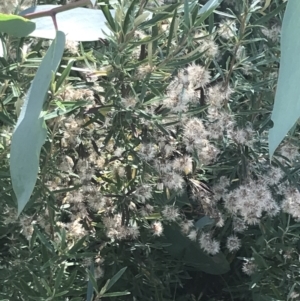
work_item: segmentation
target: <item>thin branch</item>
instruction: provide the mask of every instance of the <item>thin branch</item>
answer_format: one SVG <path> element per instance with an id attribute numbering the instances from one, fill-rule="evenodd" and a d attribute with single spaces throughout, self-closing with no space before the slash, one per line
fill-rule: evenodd
<path id="1" fill-rule="evenodd" d="M 50 9 L 38 12 L 30 13 L 23 15 L 24 18 L 31 19 L 39 18 L 43 17 L 48 16 L 52 17 L 53 21 L 55 18 L 57 13 L 58 13 L 70 10 L 75 8 L 84 6 L 89 5 L 92 3 L 90 0 L 79 0 L 81 1 L 71 3 Z M 55 23 L 54 24 L 57 22 L 55 21 L 54 20 Z"/>

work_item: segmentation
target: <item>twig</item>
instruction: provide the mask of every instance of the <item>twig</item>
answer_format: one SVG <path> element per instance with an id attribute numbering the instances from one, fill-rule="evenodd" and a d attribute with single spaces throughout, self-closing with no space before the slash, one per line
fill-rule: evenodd
<path id="1" fill-rule="evenodd" d="M 23 15 L 24 18 L 30 19 L 34 19 L 43 17 L 48 16 L 52 18 L 55 29 L 58 30 L 58 27 L 56 19 L 56 14 L 62 12 L 70 10 L 75 8 L 80 7 L 91 4 L 92 2 L 89 0 L 79 0 L 81 1 L 71 3 L 57 7 L 51 9 L 38 12 L 30 13 Z"/>

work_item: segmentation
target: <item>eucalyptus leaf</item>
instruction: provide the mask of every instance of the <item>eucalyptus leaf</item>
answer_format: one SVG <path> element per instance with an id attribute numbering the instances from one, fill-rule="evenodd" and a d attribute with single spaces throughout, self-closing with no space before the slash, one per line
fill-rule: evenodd
<path id="1" fill-rule="evenodd" d="M 13 36 L 18 37 L 25 37 L 27 36 L 35 30 L 35 23 L 31 21 L 20 16 L 10 14 L 10 15 L 0 13 L 0 33 L 6 33 Z M 0 56 L 4 55 L 3 54 L 3 50 L 1 51 L 0 49 Z"/>
<path id="2" fill-rule="evenodd" d="M 215 222 L 216 221 L 212 219 L 208 216 L 205 216 L 201 218 L 195 223 L 195 227 L 199 230 L 203 229 L 204 227 L 213 225 Z"/>
<path id="3" fill-rule="evenodd" d="M 84 8 L 79 7 L 67 11 L 61 12 L 56 15 L 57 24 L 59 30 L 65 33 L 67 40 L 80 41 L 95 41 L 101 38 L 103 39 L 111 32 L 109 28 L 106 24 L 106 19 L 102 11 L 100 10 Z M 32 20 L 36 25 L 36 29 L 29 36 L 50 39 L 54 39 L 56 32 L 51 16 L 37 18 Z M 19 14 L 23 16 L 30 13 L 39 12 L 59 7 L 59 5 L 37 5 L 24 10 Z M 114 15 L 114 10 L 110 10 L 111 14 Z"/>
<path id="4" fill-rule="evenodd" d="M 300 12 L 300 1 L 293 0 L 288 2 L 283 21 L 281 37 L 281 56 L 279 74 L 274 106 L 271 119 L 274 123 L 274 127 L 269 132 L 269 155 L 272 156 L 277 148 L 288 132 L 294 125 L 300 116 L 300 88 L 299 84 L 300 80 L 300 62 L 299 58 L 300 40 L 299 38 L 297 38 L 300 26 L 300 20 L 299 16 Z"/>
<path id="5" fill-rule="evenodd" d="M 28 92 L 12 137 L 10 156 L 10 170 L 13 189 L 16 195 L 18 203 L 18 214 L 20 214 L 29 200 L 36 182 L 39 168 L 39 156 L 41 148 L 46 138 L 47 131 L 44 125 L 44 119 L 40 117 L 47 92 L 53 75 L 56 71 L 58 67 L 63 54 L 65 43 L 65 36 L 63 32 L 58 31 L 56 38 L 52 43 L 47 52 L 39 68 Z"/>

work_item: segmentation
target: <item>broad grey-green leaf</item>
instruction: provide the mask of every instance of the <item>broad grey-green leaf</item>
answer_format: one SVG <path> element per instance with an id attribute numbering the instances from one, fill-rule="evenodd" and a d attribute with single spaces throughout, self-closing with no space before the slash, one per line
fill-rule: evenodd
<path id="1" fill-rule="evenodd" d="M 39 157 L 41 148 L 46 138 L 47 131 L 44 125 L 44 119 L 40 117 L 44 102 L 53 74 L 57 70 L 63 54 L 65 43 L 65 36 L 63 32 L 58 31 L 56 37 L 49 48 L 39 68 L 28 92 L 12 137 L 10 156 L 10 170 L 13 189 L 16 195 L 18 203 L 18 214 L 20 214 L 29 200 L 35 185 L 37 178 L 39 166 Z"/>
<path id="2" fill-rule="evenodd" d="M 67 11 L 61 12 L 56 15 L 57 24 L 59 30 L 65 33 L 67 40 L 80 41 L 95 41 L 106 37 L 104 33 L 108 34 L 111 32 L 109 28 L 106 24 L 106 19 L 102 11 L 100 10 L 84 8 L 76 8 Z M 38 18 L 32 20 L 36 25 L 36 29 L 29 36 L 49 39 L 53 39 L 55 37 L 56 31 L 52 20 L 50 16 Z M 20 14 L 24 16 L 25 14 L 49 10 L 60 6 L 58 5 L 37 5 L 22 11 Z M 111 10 L 111 14 L 114 15 L 114 10 Z"/>
<path id="3" fill-rule="evenodd" d="M 300 44 L 300 39 L 298 38 L 300 25 L 300 20 L 299 16 L 300 12 L 300 0 L 290 0 L 288 2 L 284 17 L 281 35 L 281 54 L 279 74 L 274 106 L 271 119 L 274 123 L 274 127 L 269 132 L 269 151 L 270 157 L 273 155 L 276 149 L 289 131 L 300 117 L 300 58 L 299 54 Z"/>
<path id="4" fill-rule="evenodd" d="M 31 21 L 20 16 L 9 14 L 11 15 L 0 13 L 0 32 L 2 33 L 6 33 L 13 36 L 19 37 L 23 37 L 27 36 L 32 32 L 34 31 L 35 27 L 35 23 Z"/>
<path id="5" fill-rule="evenodd" d="M 199 229 L 197 230 L 202 230 L 204 227 L 212 225 L 216 222 L 208 216 L 205 216 L 201 218 L 195 223 L 195 228 Z"/>

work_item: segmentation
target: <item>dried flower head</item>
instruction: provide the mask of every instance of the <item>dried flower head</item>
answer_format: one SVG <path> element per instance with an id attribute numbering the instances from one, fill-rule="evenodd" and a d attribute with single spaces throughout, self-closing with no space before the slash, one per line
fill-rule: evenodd
<path id="1" fill-rule="evenodd" d="M 227 19 L 228 20 L 223 20 L 219 25 L 219 32 L 220 36 L 226 40 L 228 40 L 232 38 L 236 35 L 237 29 L 236 25 L 235 20 L 231 20 Z"/>
<path id="2" fill-rule="evenodd" d="M 211 233 L 208 233 L 202 232 L 199 240 L 200 246 L 204 251 L 211 255 L 216 255 L 220 250 L 220 242 L 216 241 L 218 240 L 213 239 Z"/>
<path id="3" fill-rule="evenodd" d="M 141 185 L 136 188 L 135 195 L 139 202 L 144 203 L 148 200 L 152 198 L 152 187 L 149 185 L 144 184 L 142 185 Z"/>
<path id="4" fill-rule="evenodd" d="M 170 221 L 176 221 L 179 216 L 179 213 L 178 208 L 175 207 L 170 205 L 166 205 L 168 206 L 165 206 L 163 211 L 162 212 L 163 217 L 167 220 Z"/>
<path id="5" fill-rule="evenodd" d="M 137 102 L 136 98 L 134 97 L 125 97 L 127 98 L 122 98 L 121 101 L 122 106 L 125 108 L 131 108 L 135 107 L 135 106 Z"/>
<path id="6" fill-rule="evenodd" d="M 264 35 L 271 40 L 271 41 L 276 42 L 280 39 L 281 27 L 276 25 L 274 25 L 270 28 L 262 28 L 262 30 L 261 30 Z"/>
<path id="7" fill-rule="evenodd" d="M 155 67 L 151 66 L 148 64 L 144 65 L 142 65 L 137 68 L 137 78 L 141 80 L 145 79 L 148 74 L 152 73 L 155 69 Z"/>
<path id="8" fill-rule="evenodd" d="M 152 231 L 154 236 L 161 236 L 163 232 L 163 226 L 161 222 L 159 221 L 155 221 L 151 226 Z"/>
<path id="9" fill-rule="evenodd" d="M 188 174 L 192 172 L 193 166 L 192 162 L 192 157 L 191 157 L 187 155 L 182 156 L 184 157 L 176 158 L 173 163 L 173 168 L 176 170 L 183 172 L 184 174 Z"/>
<path id="10" fill-rule="evenodd" d="M 154 159 L 156 155 L 157 151 L 157 147 L 153 144 L 149 143 L 143 143 L 142 145 L 141 143 L 139 150 L 138 149 L 138 154 L 141 158 L 142 159 L 146 161 L 150 161 Z"/>
<path id="11" fill-rule="evenodd" d="M 284 199 L 281 206 L 283 211 L 289 214 L 295 219 L 298 221 L 300 220 L 300 193 L 298 190 L 298 189 L 290 187 L 291 188 L 286 189 L 284 196 Z"/>
<path id="12" fill-rule="evenodd" d="M 231 252 L 233 252 L 239 250 L 241 246 L 241 241 L 236 235 L 232 235 L 227 238 L 227 244 L 226 242 L 227 249 Z"/>
<path id="13" fill-rule="evenodd" d="M 192 241 L 196 241 L 197 239 L 197 231 L 195 230 L 191 230 L 189 234 L 186 236 Z"/>
<path id="14" fill-rule="evenodd" d="M 72 54 L 76 55 L 78 53 L 78 49 L 79 43 L 76 41 L 70 40 L 66 40 L 65 46 L 66 47 L 64 48 Z"/>
<path id="15" fill-rule="evenodd" d="M 188 220 L 186 221 L 185 221 L 180 224 L 181 230 L 183 234 L 187 234 L 191 231 L 190 230 L 194 225 L 193 221 L 192 220 Z"/>
<path id="16" fill-rule="evenodd" d="M 171 172 L 167 172 L 163 174 L 162 179 L 164 186 L 169 189 L 173 190 L 178 191 L 182 190 L 183 187 L 185 182 L 182 176 L 177 173 L 173 171 Z"/>
<path id="17" fill-rule="evenodd" d="M 257 266 L 254 262 L 254 259 L 250 258 L 252 259 L 245 259 L 245 262 L 243 264 L 242 270 L 246 275 L 250 276 L 256 272 L 258 267 Z"/>
<path id="18" fill-rule="evenodd" d="M 273 198 L 268 186 L 264 181 L 258 181 L 250 180 L 247 184 L 241 185 L 236 189 L 224 195 L 225 207 L 233 216 L 238 216 L 242 217 L 245 223 L 249 225 L 255 225 L 259 224 L 260 220 L 264 213 L 269 214 L 273 214 L 278 211 L 278 206 L 276 202 Z"/>

